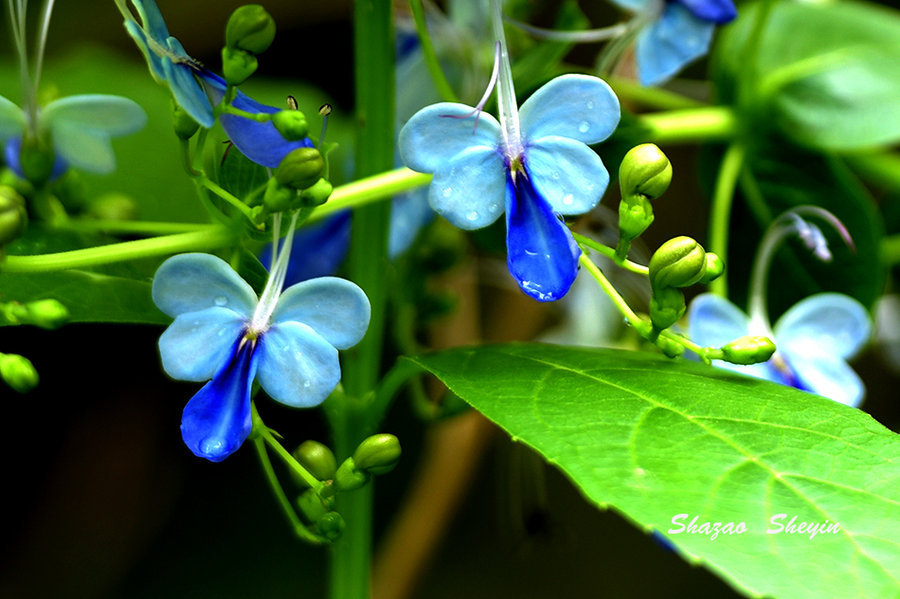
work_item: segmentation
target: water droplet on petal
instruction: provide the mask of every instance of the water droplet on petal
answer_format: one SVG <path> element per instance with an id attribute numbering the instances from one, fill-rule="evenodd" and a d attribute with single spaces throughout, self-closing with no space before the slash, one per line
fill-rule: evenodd
<path id="1" fill-rule="evenodd" d="M 591 126 L 589 122 L 585 120 L 580 123 L 578 129 L 581 133 L 585 133 L 589 130 Z"/>
<path id="2" fill-rule="evenodd" d="M 221 307 L 221 306 L 225 306 L 227 303 L 227 298 L 224 296 L 219 296 L 214 299 L 214 301 L 215 305 Z"/>
<path id="3" fill-rule="evenodd" d="M 561 179 L 560 178 L 560 174 L 559 171 L 553 171 L 551 174 L 552 179 L 557 180 Z"/>
<path id="4" fill-rule="evenodd" d="M 466 219 L 472 222 L 476 221 L 478 219 L 479 215 L 477 211 L 471 211 L 466 214 Z"/>
<path id="5" fill-rule="evenodd" d="M 587 109 L 593 109 L 595 105 L 594 102 L 589 100 L 586 104 Z"/>
<path id="6" fill-rule="evenodd" d="M 224 447 L 224 442 L 220 439 L 211 437 L 207 437 L 200 441 L 199 448 L 203 454 L 210 455 L 218 455 Z"/>
<path id="7" fill-rule="evenodd" d="M 574 202 L 573 194 L 570 193 L 565 195 L 562 199 L 562 203 L 567 206 L 571 206 L 575 203 Z"/>
<path id="8" fill-rule="evenodd" d="M 311 386 L 311 382 L 307 380 L 308 381 L 304 381 L 303 386 L 305 388 L 310 388 Z"/>
<path id="9" fill-rule="evenodd" d="M 443 189 L 442 194 L 445 198 L 450 197 L 453 191 L 452 187 L 447 187 Z"/>

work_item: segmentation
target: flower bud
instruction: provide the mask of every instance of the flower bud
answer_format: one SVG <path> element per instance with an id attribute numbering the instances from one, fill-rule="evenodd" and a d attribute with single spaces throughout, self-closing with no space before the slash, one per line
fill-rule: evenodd
<path id="1" fill-rule="evenodd" d="M 337 470 L 335 477 L 335 486 L 338 491 L 351 491 L 359 488 L 365 485 L 369 479 L 369 475 L 365 472 L 357 468 L 354 459 L 351 457 L 344 461 Z"/>
<path id="2" fill-rule="evenodd" d="M 222 61 L 223 75 L 227 84 L 232 85 L 239 85 L 243 83 L 257 70 L 258 62 L 254 55 L 242 50 L 226 46 L 222 50 Z"/>
<path id="3" fill-rule="evenodd" d="M 307 440 L 295 449 L 293 453 L 294 458 L 316 478 L 321 481 L 328 480 L 334 478 L 337 467 L 335 456 L 329 448 L 323 444 L 312 440 Z"/>
<path id="4" fill-rule="evenodd" d="M 31 362 L 23 356 L 15 354 L 0 354 L 0 377 L 11 387 L 20 393 L 25 393 L 36 387 L 39 381 L 39 375 Z"/>
<path id="5" fill-rule="evenodd" d="M 305 189 L 310 187 L 318 181 L 324 170 L 324 161 L 318 149 L 307 147 L 300 147 L 290 152 L 281 162 L 275 171 L 275 177 L 280 184 L 296 189 Z"/>
<path id="6" fill-rule="evenodd" d="M 190 116 L 178 103 L 173 101 L 172 103 L 173 113 L 173 124 L 176 135 L 182 140 L 188 140 L 196 133 L 199 128 L 199 123 Z"/>
<path id="7" fill-rule="evenodd" d="M 263 203 L 267 211 L 274 213 L 283 211 L 290 208 L 297 194 L 296 190 L 280 184 L 276 178 L 273 178 L 268 181 L 264 196 Z"/>
<path id="8" fill-rule="evenodd" d="M 325 514 L 320 518 L 316 522 L 315 526 L 320 535 L 333 542 L 341 537 L 345 527 L 345 522 L 343 518 L 338 512 L 330 511 Z"/>
<path id="9" fill-rule="evenodd" d="M 27 313 L 27 320 L 29 323 L 45 329 L 54 329 L 59 327 L 66 323 L 69 319 L 69 313 L 66 307 L 61 303 L 54 299 L 45 299 L 27 303 L 25 306 Z"/>
<path id="10" fill-rule="evenodd" d="M 620 166 L 619 175 L 621 194 L 623 198 L 638 195 L 651 199 L 656 199 L 666 191 L 670 184 L 673 172 L 671 164 L 669 160 L 656 145 L 649 143 L 636 146 L 627 152 Z"/>
<path id="11" fill-rule="evenodd" d="M 308 125 L 304 114 L 298 110 L 282 110 L 272 116 L 272 123 L 285 140 L 290 141 L 298 141 L 307 137 L 308 131 Z"/>
<path id="12" fill-rule="evenodd" d="M 684 353 L 685 349 L 683 345 L 673 340 L 663 336 L 659 336 L 656 341 L 656 344 L 667 357 L 672 358 L 680 357 Z"/>
<path id="13" fill-rule="evenodd" d="M 330 196 L 333 190 L 332 184 L 324 178 L 320 178 L 317 182 L 307 189 L 304 189 L 300 194 L 300 204 L 305 207 L 314 207 L 324 204 Z"/>
<path id="14" fill-rule="evenodd" d="M 4 185 L 0 185 L 0 246 L 5 245 L 15 240 L 24 232 L 28 219 L 24 200 L 12 187 Z"/>
<path id="15" fill-rule="evenodd" d="M 401 449 L 398 438 L 393 435 L 389 434 L 378 434 L 366 438 L 356 449 L 353 456 L 358 469 L 371 474 L 382 474 L 391 471 L 400 459 Z"/>
<path id="16" fill-rule="evenodd" d="M 704 275 L 700 279 L 699 283 L 708 284 L 723 274 L 725 269 L 725 262 L 720 256 L 712 252 L 706 252 L 706 267 Z"/>
<path id="17" fill-rule="evenodd" d="M 661 288 L 654 288 L 650 303 L 650 317 L 654 328 L 658 330 L 662 330 L 670 327 L 676 323 L 684 314 L 686 310 L 686 305 L 683 293 L 678 289 L 671 287 L 663 287 Z"/>
<path id="18" fill-rule="evenodd" d="M 721 348 L 724 360 L 733 364 L 748 365 L 764 362 L 770 359 L 776 350 L 776 347 L 772 340 L 763 336 L 745 336 L 732 341 Z"/>
<path id="19" fill-rule="evenodd" d="M 623 196 L 619 205 L 619 241 L 617 249 L 617 255 L 621 260 L 626 257 L 631 242 L 638 237 L 652 224 L 654 217 L 652 206 L 645 196 L 638 194 L 629 196 Z"/>
<path id="20" fill-rule="evenodd" d="M 56 160 L 55 153 L 51 145 L 47 144 L 42 141 L 34 139 L 26 139 L 22 141 L 19 159 L 22 172 L 29 181 L 37 185 L 44 183 L 49 179 L 53 172 L 54 164 Z"/>
<path id="21" fill-rule="evenodd" d="M 110 192 L 103 195 L 90 202 L 86 214 L 87 217 L 99 220 L 118 221 L 123 221 L 134 220 L 138 215 L 138 208 L 136 202 L 129 196 L 125 194 L 117 192 Z"/>
<path id="22" fill-rule="evenodd" d="M 257 4 L 240 6 L 234 11 L 227 22 L 225 35 L 227 46 L 245 51 L 254 54 L 259 54 L 265 51 L 272 43 L 274 39 L 276 28 L 274 20 L 262 6 Z"/>
<path id="23" fill-rule="evenodd" d="M 309 522 L 315 522 L 328 512 L 328 508 L 323 503 L 314 490 L 308 489 L 297 498 L 297 504 L 300 510 Z"/>
<path id="24" fill-rule="evenodd" d="M 706 253 L 702 246 L 690 237 L 680 236 L 669 240 L 657 249 L 650 260 L 649 273 L 651 284 L 654 288 L 680 288 L 692 285 L 700 281 L 706 273 L 707 264 Z"/>

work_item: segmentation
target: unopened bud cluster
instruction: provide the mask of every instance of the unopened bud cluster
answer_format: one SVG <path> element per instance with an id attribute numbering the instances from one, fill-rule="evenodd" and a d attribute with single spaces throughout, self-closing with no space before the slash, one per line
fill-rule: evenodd
<path id="1" fill-rule="evenodd" d="M 652 292 L 650 307 L 651 322 L 657 331 L 670 327 L 681 318 L 686 310 L 685 298 L 680 289 L 699 283 L 707 284 L 719 276 L 724 272 L 724 263 L 718 255 L 705 251 L 703 247 L 690 237 L 680 236 L 665 242 L 652 256 L 649 266 L 649 274 Z"/>
<path id="2" fill-rule="evenodd" d="M 672 179 L 672 165 L 665 155 L 655 144 L 642 144 L 631 149 L 624 157 L 619 170 L 619 178 L 621 197 L 619 208 L 619 241 L 616 252 L 619 259 L 626 258 L 631 242 L 644 233 L 654 220 L 653 208 L 650 201 L 660 197 L 667 189 Z"/>
<path id="3" fill-rule="evenodd" d="M 261 5 L 243 5 L 233 12 L 226 26 L 226 44 L 222 50 L 223 75 L 228 85 L 240 85 L 256 71 L 258 64 L 256 56 L 264 51 L 271 45 L 275 35 L 275 24 L 273 19 Z"/>

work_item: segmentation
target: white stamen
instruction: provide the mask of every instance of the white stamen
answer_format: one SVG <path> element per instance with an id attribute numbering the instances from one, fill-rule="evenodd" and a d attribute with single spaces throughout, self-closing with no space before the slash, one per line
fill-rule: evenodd
<path id="1" fill-rule="evenodd" d="M 504 153 L 507 159 L 511 162 L 518 160 L 524 149 L 521 137 L 516 98 L 513 82 L 510 63 L 503 26 L 502 5 L 502 0 L 493 0 L 494 11 L 492 17 L 493 32 L 500 49 L 499 74 L 497 86 L 498 100 L 498 114 L 504 137 Z"/>
<path id="2" fill-rule="evenodd" d="M 273 260 L 268 281 L 261 295 L 255 311 L 248 326 L 248 333 L 257 336 L 267 330 L 270 324 L 270 320 L 282 291 L 286 277 L 295 228 L 300 212 L 295 212 L 292 217 L 289 228 L 284 240 L 279 248 L 277 243 L 281 219 L 278 213 L 273 218 L 273 256 L 277 256 Z"/>

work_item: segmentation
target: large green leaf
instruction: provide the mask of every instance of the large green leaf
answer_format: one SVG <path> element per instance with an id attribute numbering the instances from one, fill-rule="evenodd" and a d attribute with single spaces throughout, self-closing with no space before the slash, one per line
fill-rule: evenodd
<path id="1" fill-rule="evenodd" d="M 515 344 L 445 351 L 412 359 L 515 438 L 529 445 L 562 470 L 600 507 L 612 507 L 643 528 L 662 532 L 688 560 L 703 563 L 745 594 L 791 598 L 900 598 L 900 437 L 874 421 L 868 414 L 811 394 L 695 363 L 636 352 L 582 349 L 536 344 Z M 740 534 L 674 534 L 673 517 L 687 513 L 684 523 L 743 523 L 747 531 Z M 818 534 L 766 534 L 778 514 L 786 514 L 781 524 L 804 522 L 838 524 L 840 530 Z"/>

